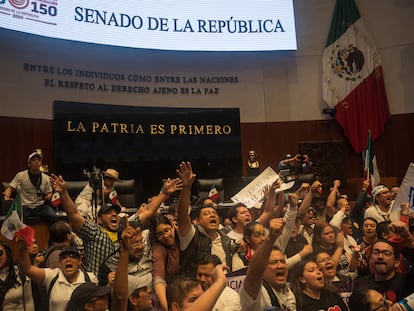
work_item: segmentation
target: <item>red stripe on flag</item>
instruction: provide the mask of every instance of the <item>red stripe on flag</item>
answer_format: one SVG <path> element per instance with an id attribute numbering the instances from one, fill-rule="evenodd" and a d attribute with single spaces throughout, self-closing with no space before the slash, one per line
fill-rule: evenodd
<path id="1" fill-rule="evenodd" d="M 376 69 L 341 102 L 336 105 L 336 118 L 342 127 L 346 136 L 357 153 L 362 152 L 366 145 L 366 133 L 371 130 L 373 140 L 377 139 L 384 129 L 386 121 L 389 119 L 390 115 L 381 66 Z"/>

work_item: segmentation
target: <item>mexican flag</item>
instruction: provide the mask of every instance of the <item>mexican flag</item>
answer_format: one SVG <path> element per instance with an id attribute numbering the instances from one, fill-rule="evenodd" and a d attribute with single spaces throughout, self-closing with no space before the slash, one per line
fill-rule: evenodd
<path id="1" fill-rule="evenodd" d="M 336 108 L 336 119 L 343 129 L 344 133 L 357 153 L 362 152 L 366 145 L 366 133 L 371 130 L 373 140 L 377 139 L 383 130 L 386 122 L 390 116 L 383 76 L 380 57 L 375 47 L 374 42 L 364 26 L 354 0 L 336 0 L 329 35 L 323 55 L 322 96 L 330 108 Z"/>
<path id="2" fill-rule="evenodd" d="M 364 178 L 369 178 L 371 182 L 371 186 L 368 190 L 369 194 L 373 188 L 377 186 L 380 182 L 380 176 L 379 171 L 377 165 L 376 158 L 373 147 L 373 143 L 371 137 L 371 131 L 369 131 L 368 134 L 368 139 L 367 146 L 364 152 L 364 171 L 365 175 Z"/>
<path id="3" fill-rule="evenodd" d="M 208 195 L 211 200 L 216 201 L 218 198 L 219 200 L 220 195 L 215 186 L 216 185 L 213 185 L 210 190 Z"/>
<path id="4" fill-rule="evenodd" d="M 116 204 L 119 198 L 117 193 L 115 189 L 113 190 L 109 193 L 109 199 L 110 199 L 112 204 Z"/>
<path id="5" fill-rule="evenodd" d="M 13 240 L 15 237 L 19 236 L 23 238 L 30 248 L 34 240 L 34 231 L 31 227 L 26 225 L 21 221 L 22 217 L 22 211 L 20 197 L 20 193 L 17 189 L 17 193 L 7 214 L 5 220 L 2 225 L 1 229 L 1 233 L 3 237 L 9 240 Z"/>

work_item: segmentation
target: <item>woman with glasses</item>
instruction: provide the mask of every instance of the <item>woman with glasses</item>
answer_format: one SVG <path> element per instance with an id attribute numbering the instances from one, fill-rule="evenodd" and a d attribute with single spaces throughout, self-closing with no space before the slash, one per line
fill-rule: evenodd
<path id="1" fill-rule="evenodd" d="M 180 252 L 178 236 L 173 225 L 167 217 L 160 215 L 161 216 L 156 216 L 151 220 L 150 227 L 150 237 L 152 245 L 151 247 L 153 260 L 153 276 L 155 291 L 158 297 L 162 310 L 167 311 L 168 309 L 166 290 L 168 284 L 172 281 L 174 276 L 180 271 Z"/>
<path id="2" fill-rule="evenodd" d="M 25 277 L 20 274 L 18 268 L 13 264 L 12 252 L 9 246 L 4 242 L 0 241 L 0 309 L 3 311 L 35 311 L 32 295 L 31 284 L 30 279 Z"/>
<path id="3" fill-rule="evenodd" d="M 252 221 L 245 226 L 244 231 L 243 238 L 246 244 L 246 247 L 244 251 L 236 252 L 233 257 L 232 262 L 233 260 L 233 272 L 247 267 L 252 256 L 257 249 L 264 241 L 266 237 L 266 231 L 264 225 L 261 223 L 256 221 Z"/>
<path id="4" fill-rule="evenodd" d="M 318 310 L 322 311 L 327 310 L 345 311 L 349 309 L 343 300 L 335 291 L 336 290 L 325 283 L 324 275 L 318 266 L 316 262 L 310 259 L 307 259 L 297 264 L 294 269 L 295 277 L 294 276 L 295 281 L 292 285 L 292 289 L 296 297 L 297 311 L 313 311 Z"/>

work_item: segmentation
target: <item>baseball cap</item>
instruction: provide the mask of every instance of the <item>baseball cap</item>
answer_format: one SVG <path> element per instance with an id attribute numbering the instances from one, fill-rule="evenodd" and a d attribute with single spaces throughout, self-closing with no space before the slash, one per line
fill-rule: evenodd
<path id="1" fill-rule="evenodd" d="M 38 156 L 42 161 L 42 154 L 41 154 L 36 151 L 32 152 L 31 154 L 29 154 L 28 158 L 28 162 L 30 162 L 30 161 L 33 157 Z"/>
<path id="2" fill-rule="evenodd" d="M 98 217 L 102 216 L 104 214 L 108 211 L 112 209 L 116 211 L 119 214 L 121 212 L 121 208 L 117 205 L 114 205 L 110 203 L 105 203 L 100 209 L 98 213 Z"/>
<path id="3" fill-rule="evenodd" d="M 111 286 L 100 286 L 94 283 L 90 282 L 85 282 L 77 287 L 73 292 L 71 296 L 71 299 L 69 303 L 72 306 L 83 307 L 87 303 L 94 297 L 103 297 L 107 295 L 111 292 Z"/>
<path id="4" fill-rule="evenodd" d="M 64 247 L 59 254 L 59 258 L 63 257 L 66 254 L 70 254 L 68 253 L 75 254 L 79 259 L 80 257 L 80 253 L 76 246 L 66 246 L 68 247 Z"/>
<path id="5" fill-rule="evenodd" d="M 129 297 L 133 294 L 135 290 L 151 286 L 152 282 L 152 275 L 151 273 L 147 273 L 141 276 L 129 275 L 128 276 L 128 297 Z"/>
<path id="6" fill-rule="evenodd" d="M 387 190 L 389 189 L 385 186 L 383 185 L 379 185 L 373 188 L 371 193 L 373 198 L 374 203 L 375 202 L 375 198 L 377 194 L 378 195 L 381 192 L 385 190 L 389 191 Z"/>

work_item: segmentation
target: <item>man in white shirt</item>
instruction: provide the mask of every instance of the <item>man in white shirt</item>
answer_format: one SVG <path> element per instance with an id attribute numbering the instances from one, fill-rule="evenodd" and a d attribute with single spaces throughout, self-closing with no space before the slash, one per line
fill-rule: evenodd
<path id="1" fill-rule="evenodd" d="M 229 232 L 227 234 L 229 237 L 239 243 L 243 238 L 244 229 L 246 225 L 252 221 L 252 217 L 247 207 L 243 203 L 239 203 L 234 206 L 231 207 L 229 211 L 228 216 L 231 220 L 233 229 Z"/>
<path id="2" fill-rule="evenodd" d="M 251 310 L 264 310 L 265 307 L 276 306 L 284 310 L 292 311 L 296 310 L 296 300 L 294 295 L 287 285 L 288 268 L 285 256 L 281 250 L 273 248 L 274 243 L 281 233 L 284 225 L 283 218 L 275 218 L 270 221 L 269 226 L 269 235 L 265 241 L 253 255 L 250 261 L 246 278 L 243 283 L 240 293 L 240 299 L 242 310 L 250 311 Z"/>
<path id="3" fill-rule="evenodd" d="M 372 194 L 374 203 L 374 205 L 366 209 L 364 216 L 364 218 L 370 217 L 376 219 L 378 223 L 385 221 L 395 221 L 400 220 L 401 212 L 400 208 L 393 209 L 393 203 L 391 194 L 386 186 L 382 185 L 378 185 L 372 190 Z"/>
<path id="4" fill-rule="evenodd" d="M 197 281 L 201 284 L 201 286 L 205 292 L 214 282 L 213 277 L 213 271 L 215 267 L 221 263 L 220 259 L 215 255 L 207 255 L 202 258 L 199 262 L 197 268 L 196 277 Z M 241 310 L 240 302 L 240 298 L 238 293 L 230 287 L 226 286 L 221 294 L 218 299 L 212 310 L 217 311 L 237 311 Z"/>

